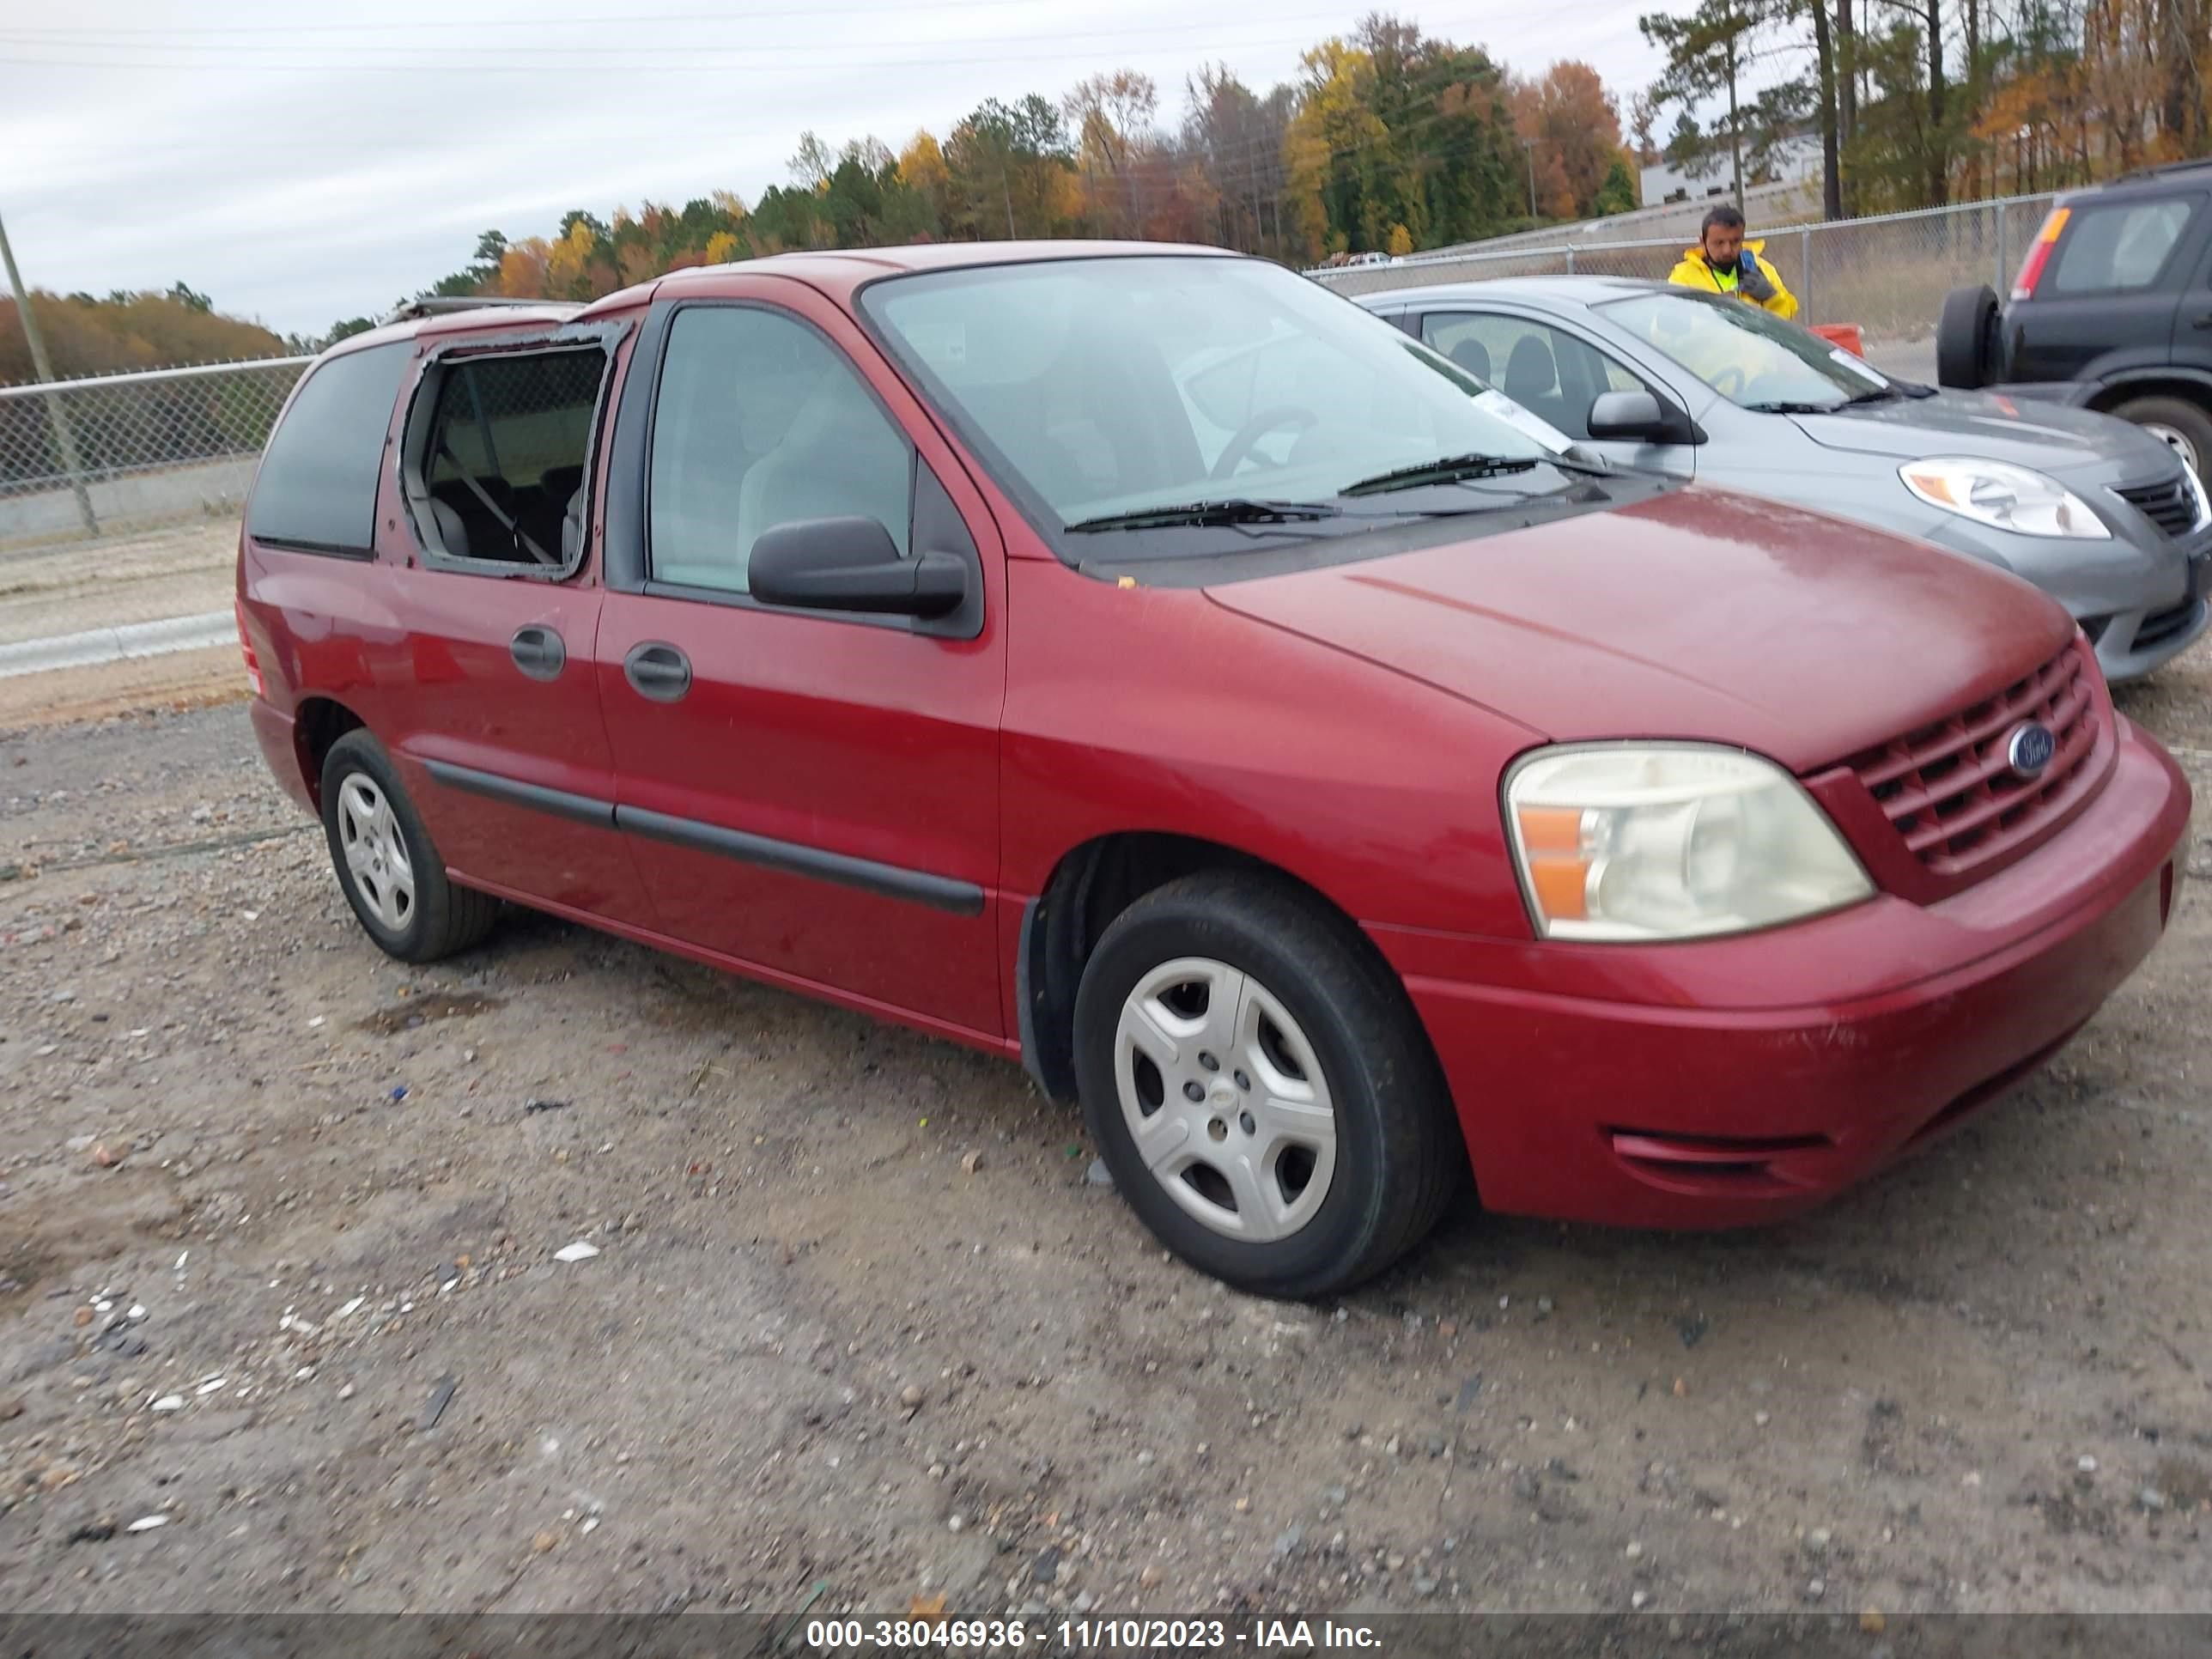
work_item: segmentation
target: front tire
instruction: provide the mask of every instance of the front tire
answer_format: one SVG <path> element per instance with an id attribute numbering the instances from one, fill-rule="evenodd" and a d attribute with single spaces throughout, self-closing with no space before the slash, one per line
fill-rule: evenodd
<path id="1" fill-rule="evenodd" d="M 320 795 L 326 837 L 338 882 L 364 931 L 386 953 L 407 963 L 431 963 L 472 945 L 487 934 L 496 916 L 497 901 L 452 882 L 385 749 L 365 730 L 356 729 L 333 743 L 323 763 Z"/>
<path id="2" fill-rule="evenodd" d="M 2212 416 L 2201 406 L 2180 398 L 2154 396 L 2133 399 L 2112 408 L 2111 413 L 2139 426 L 2173 450 L 2197 478 L 2204 479 L 2212 463 Z"/>
<path id="3" fill-rule="evenodd" d="M 1425 1235 L 1467 1180 L 1468 1162 L 1440 1069 L 1401 988 L 1357 930 L 1288 883 L 1259 875 L 1208 873 L 1172 882 L 1137 902 L 1107 928 L 1083 974 L 1074 1018 L 1078 1075 L 1086 1122 L 1118 1187 L 1150 1231 L 1185 1261 L 1243 1290 L 1278 1297 L 1314 1297 L 1343 1291 L 1384 1271 Z"/>

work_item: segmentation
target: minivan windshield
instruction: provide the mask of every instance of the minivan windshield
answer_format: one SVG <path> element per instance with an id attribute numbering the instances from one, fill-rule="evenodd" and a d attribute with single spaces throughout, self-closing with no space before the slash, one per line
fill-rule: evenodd
<path id="1" fill-rule="evenodd" d="M 1695 374 L 1714 391 L 1745 409 L 1787 413 L 1822 412 L 1855 404 L 1885 400 L 1900 395 L 1889 380 L 1858 358 L 1793 323 L 1736 300 L 1669 289 L 1600 306 L 1604 317 Z"/>
<path id="2" fill-rule="evenodd" d="M 1301 276 L 1257 260 L 1196 255 L 1139 255 L 1060 259 L 922 273 L 882 280 L 864 290 L 860 305 L 887 343 L 1044 529 L 1078 532 L 1183 525 L 1268 525 L 1270 534 L 1315 533 L 1316 522 L 1492 508 L 1566 487 L 1560 471 L 1593 469 L 1474 403 L 1481 386 L 1387 323 Z"/>

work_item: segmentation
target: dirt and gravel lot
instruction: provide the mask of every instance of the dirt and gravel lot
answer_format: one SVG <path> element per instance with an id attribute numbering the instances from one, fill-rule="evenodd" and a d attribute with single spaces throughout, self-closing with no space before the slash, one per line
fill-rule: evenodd
<path id="1" fill-rule="evenodd" d="M 1353 1607 L 1929 1610 L 2204 1608 L 2212 1579 L 2212 1090 L 2207 1090 L 2212 906 L 2200 885 L 2148 965 L 2047 1073 L 1929 1153 L 1813 1218 L 1754 1236 L 1654 1237 L 1456 1214 L 1405 1269 L 1340 1305 L 1245 1299 L 1165 1261 L 1090 1170 L 1080 1125 L 1007 1066 L 543 919 L 516 914 L 483 949 L 431 970 L 407 970 L 372 950 L 343 906 L 318 837 L 265 776 L 239 706 L 173 710 L 223 683 L 111 692 L 105 718 L 0 738 L 0 1608 L 476 1610 L 910 1607 L 1318 1612 Z M 2212 791 L 2212 647 L 2124 699 Z"/>

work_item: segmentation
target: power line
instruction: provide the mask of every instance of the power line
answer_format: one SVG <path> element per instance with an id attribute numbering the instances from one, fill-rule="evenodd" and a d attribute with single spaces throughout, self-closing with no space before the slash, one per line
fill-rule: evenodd
<path id="1" fill-rule="evenodd" d="M 578 46 L 501 41 L 464 43 L 445 50 L 426 48 L 420 40 L 398 45 L 354 43 L 322 47 L 306 43 L 249 44 L 120 39 L 123 34 L 155 31 L 71 31 L 0 26 L 0 44 L 23 51 L 150 52 L 171 54 L 170 60 L 145 63 L 124 58 L 3 58 L 0 62 L 36 66 L 139 68 L 234 67 L 309 73 L 329 69 L 499 69 L 503 60 L 526 56 L 583 57 L 596 73 L 636 67 L 617 60 L 662 56 L 696 60 L 702 54 L 723 53 L 741 60 L 766 53 L 820 53 L 853 67 L 892 67 L 997 61 L 1000 55 L 908 60 L 889 64 L 858 63 L 842 56 L 850 48 L 838 42 L 813 45 L 647 41 Z M 1204 32 L 1240 26 L 1213 21 L 1064 33 L 1052 30 L 942 41 L 942 38 L 872 42 L 884 47 L 1019 44 L 1112 40 Z M 1547 6 L 1485 13 L 1480 18 L 1443 22 L 1443 29 L 1471 29 L 1501 21 L 1549 17 L 1557 8 Z M 275 54 L 318 52 L 339 55 L 312 62 L 248 65 L 236 63 L 239 53 Z M 1200 50 L 1313 46 L 1315 39 L 1302 35 L 1260 40 L 1220 40 Z M 260 33 L 302 35 L 341 29 L 391 29 L 394 25 L 300 25 L 299 28 L 237 25 Z M 756 16 L 876 15 L 900 8 L 825 7 Z M 1254 25 L 1326 21 L 1344 15 L 1334 9 L 1269 15 Z M 416 62 L 391 65 L 360 64 L 359 53 L 418 54 Z M 489 64 L 454 64 L 453 53 L 473 52 L 495 55 Z M 672 21 L 714 21 L 695 14 L 672 14 Z M 222 33 L 210 29 L 159 31 L 167 33 Z M 1031 0 L 981 0 L 981 3 L 1030 3 Z M 1046 61 L 1008 55 L 1004 61 Z M 635 23 L 647 18 L 598 20 Z M 546 21 L 582 23 L 583 18 Z M 185 54 L 206 62 L 186 62 Z"/>
<path id="2" fill-rule="evenodd" d="M 696 56 L 702 53 L 749 54 L 798 52 L 837 54 L 850 51 L 843 43 L 769 44 L 654 40 L 636 44 L 550 45 L 490 41 L 459 46 L 450 51 L 490 52 L 502 58 L 529 56 L 586 57 L 603 63 L 616 58 L 641 56 Z M 887 47 L 1018 44 L 1113 40 L 1197 33 L 1240 26 L 1214 21 L 1077 32 L 1045 29 L 1003 35 L 872 40 L 872 46 Z M 113 43 L 115 51 L 200 54 L 224 63 L 241 53 L 272 54 L 317 50 L 346 53 L 422 54 L 426 49 L 420 40 L 395 45 L 352 44 L 325 48 L 284 44 L 213 44 L 135 41 Z M 42 38 L 46 33 L 0 26 L 0 42 L 32 50 L 106 50 L 109 43 L 100 40 L 52 40 Z M 1323 21 L 1342 15 L 1334 10 L 1272 15 L 1253 20 L 1252 27 Z M 1231 48 L 1243 42 L 1224 41 Z M 438 60 L 450 55 L 441 49 Z"/>
<path id="3" fill-rule="evenodd" d="M 368 22 L 239 25 L 104 26 L 95 28 L 76 26 L 10 26 L 7 33 L 28 35 L 98 36 L 283 34 L 380 33 L 421 33 L 432 31 L 477 29 L 511 34 L 518 28 L 518 20 L 509 17 L 479 20 L 439 17 Z M 799 7 L 763 11 L 647 13 L 535 17 L 526 21 L 529 29 L 682 22 L 735 26 L 787 18 L 808 19 L 831 15 L 912 15 L 910 3 L 875 6 Z M 941 14 L 1034 4 L 1036 0 L 933 0 L 932 12 Z"/>
<path id="4" fill-rule="evenodd" d="M 325 73 L 418 75 L 430 73 L 551 75 L 583 73 L 603 80 L 613 75 L 725 75 L 746 66 L 743 58 L 716 64 L 700 64 L 695 51 L 685 63 L 627 63 L 614 61 L 612 53 L 598 53 L 591 62 L 548 64 L 502 62 L 456 63 L 442 58 L 419 62 L 363 64 L 351 61 L 240 64 L 223 57 L 199 60 L 136 61 L 117 59 L 0 57 L 0 64 L 27 68 L 58 68 L 176 73 L 180 70 L 220 69 L 226 71 L 308 75 Z M 866 60 L 835 57 L 785 67 L 803 68 L 884 70 L 1031 63 L 1066 64 L 1069 52 L 990 53 L 954 57 Z M 1139 49 L 1119 54 L 1125 62 L 1173 57 L 1182 60 L 1190 48 L 1171 46 L 1156 50 Z M 1228 43 L 1238 49 L 1253 50 L 1310 44 L 1306 36 Z"/>

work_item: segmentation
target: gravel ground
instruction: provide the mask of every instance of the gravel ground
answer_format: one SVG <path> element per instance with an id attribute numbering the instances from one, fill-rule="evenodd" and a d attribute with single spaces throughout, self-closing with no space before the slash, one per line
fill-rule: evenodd
<path id="1" fill-rule="evenodd" d="M 1456 1214 L 1404 1269 L 1341 1304 L 1286 1305 L 1243 1298 L 1168 1261 L 1100 1185 L 1079 1123 L 1002 1064 L 520 913 L 478 951 L 431 970 L 407 970 L 372 950 L 343 908 L 317 834 L 279 796 L 235 707 L 120 714 L 0 740 L 0 1609 L 500 1610 L 707 1608 L 862 1609 L 1205 1611 L 1416 1607 L 1546 1609 L 2202 1609 L 2210 1605 L 2212 1128 L 2204 1052 L 2212 903 L 2193 890 L 2153 959 L 2049 1071 L 1930 1152 L 1814 1217 L 1763 1234 L 1666 1237 Z M 2212 791 L 2212 648 L 2124 702 L 2179 747 L 2202 792 Z"/>

